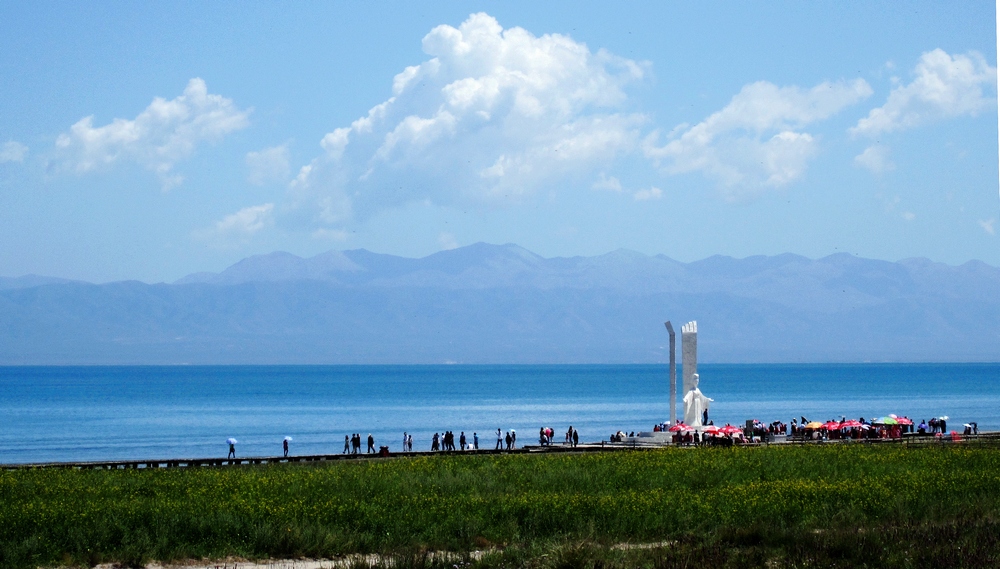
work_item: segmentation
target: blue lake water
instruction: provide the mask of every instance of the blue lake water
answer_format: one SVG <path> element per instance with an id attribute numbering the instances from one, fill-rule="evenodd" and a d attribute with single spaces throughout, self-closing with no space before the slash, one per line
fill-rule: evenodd
<path id="1" fill-rule="evenodd" d="M 479 433 L 481 446 L 494 446 L 496 429 L 517 429 L 519 443 L 536 443 L 539 426 L 552 426 L 560 436 L 571 424 L 579 430 L 582 441 L 598 441 L 619 429 L 627 431 L 651 430 L 653 424 L 669 418 L 667 367 L 663 365 L 482 365 L 446 365 L 438 366 L 326 366 L 0 367 L 0 463 L 224 456 L 228 450 L 225 438 L 236 437 L 239 456 L 280 455 L 282 437 L 292 436 L 292 454 L 340 453 L 345 433 L 373 434 L 378 444 L 399 451 L 404 430 L 414 435 L 414 450 L 428 450 L 433 432 Z M 810 420 L 900 414 L 918 420 L 948 414 L 950 428 L 960 428 L 964 421 L 978 421 L 981 430 L 1000 430 L 1000 364 L 878 364 L 748 365 L 700 364 L 701 390 L 714 400 L 710 414 L 716 424 L 741 423 L 749 418 L 787 421 L 805 414 Z"/>

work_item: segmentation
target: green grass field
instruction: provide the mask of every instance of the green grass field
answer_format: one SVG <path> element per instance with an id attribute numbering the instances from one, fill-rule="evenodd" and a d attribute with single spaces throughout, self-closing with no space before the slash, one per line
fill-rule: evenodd
<path id="1" fill-rule="evenodd" d="M 400 566 L 439 566 L 420 552 L 497 549 L 472 566 L 647 567 L 835 566 L 852 567 L 997 566 L 1000 562 L 1000 448 L 954 445 L 911 448 L 894 445 L 826 445 L 718 449 L 684 449 L 584 454 L 449 456 L 226 468 L 97 471 L 48 469 L 0 471 L 0 565 L 13 568 L 117 562 L 127 565 L 198 558 L 321 558 L 353 553 L 384 553 Z M 636 550 L 612 548 L 615 544 L 671 541 L 666 547 Z"/>

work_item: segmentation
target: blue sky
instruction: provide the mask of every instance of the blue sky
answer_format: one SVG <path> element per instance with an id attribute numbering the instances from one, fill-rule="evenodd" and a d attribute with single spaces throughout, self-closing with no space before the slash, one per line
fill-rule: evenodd
<path id="1" fill-rule="evenodd" d="M 474 242 L 517 243 L 544 256 L 594 255 L 622 248 L 689 261 L 717 254 L 737 256 L 791 252 L 814 258 L 840 252 L 890 260 L 919 256 L 956 265 L 975 258 L 1000 266 L 995 8 L 991 2 L 947 2 L 493 3 L 106 3 L 6 3 L 0 12 L 0 275 L 41 274 L 98 281 L 129 279 L 167 282 L 198 270 L 219 270 L 247 255 L 283 250 L 307 257 L 330 249 L 364 249 L 415 257 Z"/>

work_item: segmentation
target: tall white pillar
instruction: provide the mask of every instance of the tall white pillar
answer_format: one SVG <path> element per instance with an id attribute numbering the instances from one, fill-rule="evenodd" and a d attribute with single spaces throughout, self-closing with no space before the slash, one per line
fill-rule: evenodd
<path id="1" fill-rule="evenodd" d="M 676 419 L 677 387 L 676 368 L 676 353 L 675 333 L 670 321 L 664 322 L 669 335 L 669 421 L 671 425 L 676 425 Z"/>
<path id="2" fill-rule="evenodd" d="M 692 321 L 682 326 L 682 360 L 683 394 L 687 394 L 694 386 L 693 375 L 697 373 L 697 321 Z"/>

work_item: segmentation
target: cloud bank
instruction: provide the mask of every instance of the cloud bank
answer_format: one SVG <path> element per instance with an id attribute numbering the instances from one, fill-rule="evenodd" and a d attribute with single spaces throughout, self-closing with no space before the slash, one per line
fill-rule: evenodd
<path id="1" fill-rule="evenodd" d="M 627 86 L 646 77 L 645 65 L 601 51 L 593 52 L 585 45 L 557 33 L 537 37 L 519 27 L 504 29 L 492 16 L 474 13 L 458 27 L 439 25 L 424 37 L 422 46 L 429 59 L 395 75 L 392 96 L 349 125 L 332 131 L 321 140 L 323 154 L 301 169 L 290 190 L 294 207 L 314 211 L 313 219 L 330 224 L 368 216 L 380 209 L 423 200 L 445 205 L 501 205 L 522 202 L 549 182 L 570 179 L 590 180 L 594 172 L 637 148 L 644 116 L 623 111 Z"/>
<path id="2" fill-rule="evenodd" d="M 800 178 L 805 171 L 809 160 L 817 153 L 816 137 L 803 130 L 806 126 L 825 119 L 871 95 L 873 90 L 863 79 L 851 81 L 825 82 L 807 90 L 794 86 L 780 87 L 765 81 L 747 85 L 723 108 L 696 125 L 678 127 L 665 144 L 659 145 L 659 133 L 655 132 L 645 139 L 644 153 L 669 174 L 676 174 L 699 171 L 718 182 L 729 199 L 743 199 L 758 194 L 766 188 L 784 186 Z"/>
<path id="3" fill-rule="evenodd" d="M 29 150 L 27 146 L 16 141 L 9 141 L 0 146 L 0 163 L 13 162 L 23 162 L 28 153 Z"/>
<path id="4" fill-rule="evenodd" d="M 199 144 L 206 141 L 216 141 L 233 132 L 248 127 L 249 109 L 238 109 L 231 100 L 208 92 L 205 82 L 198 77 L 190 80 L 182 95 L 170 100 L 157 97 L 133 119 L 116 118 L 109 124 L 97 127 L 93 126 L 93 116 L 85 117 L 70 127 L 69 131 L 59 135 L 56 141 L 58 155 L 54 165 L 68 167 L 80 174 L 105 168 L 119 161 L 132 161 L 156 173 L 165 191 L 183 182 L 183 177 L 173 171 L 175 164 L 191 155 Z"/>
<path id="5" fill-rule="evenodd" d="M 985 95 L 984 90 L 995 90 L 997 79 L 996 68 L 990 66 L 980 53 L 973 52 L 951 56 L 940 48 L 922 54 L 913 72 L 915 78 L 908 84 L 897 87 L 891 91 L 885 104 L 873 109 L 850 130 L 851 134 L 874 137 L 880 134 L 904 130 L 937 120 L 967 115 L 974 116 L 985 109 L 995 107 L 995 100 Z"/>

